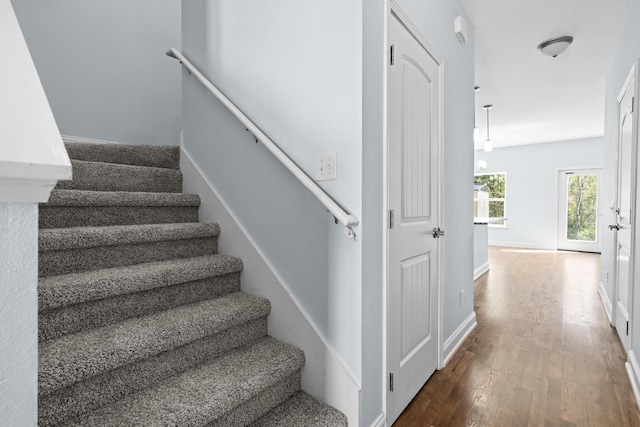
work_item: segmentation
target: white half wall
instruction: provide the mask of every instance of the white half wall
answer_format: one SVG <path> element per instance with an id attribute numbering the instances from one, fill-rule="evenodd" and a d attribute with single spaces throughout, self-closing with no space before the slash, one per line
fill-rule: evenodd
<path id="1" fill-rule="evenodd" d="M 0 50 L 10 63 L 3 66 L 0 82 L 0 128 L 3 132 L 0 136 L 0 202 L 45 202 L 58 179 L 67 179 L 71 177 L 71 164 L 64 148 L 58 128 L 11 4 L 9 0 L 0 0 Z"/>
<path id="2" fill-rule="evenodd" d="M 1 268 L 0 281 L 0 424 L 8 426 L 37 426 L 37 403 L 38 391 L 37 387 L 38 365 L 38 300 L 37 296 L 38 222 L 38 208 L 36 203 L 22 204 L 0 203 L 0 264 Z"/>
<path id="3" fill-rule="evenodd" d="M 318 328 L 314 325 L 289 290 L 285 288 L 261 253 L 257 250 L 225 205 L 224 201 L 219 198 L 214 187 L 203 175 L 189 153 L 182 147 L 180 162 L 183 175 L 183 192 L 197 194 L 202 198 L 199 212 L 200 222 L 215 222 L 221 225 L 221 233 L 218 240 L 220 252 L 225 254 L 240 257 L 243 261 L 244 269 L 241 275 L 242 289 L 248 293 L 269 299 L 271 303 L 271 313 L 268 319 L 269 334 L 282 341 L 296 346 L 304 351 L 306 359 L 305 366 L 302 371 L 302 388 L 311 395 L 343 412 L 349 420 L 349 425 L 358 426 L 360 422 L 360 386 L 341 362 L 333 350 L 318 332 Z"/>

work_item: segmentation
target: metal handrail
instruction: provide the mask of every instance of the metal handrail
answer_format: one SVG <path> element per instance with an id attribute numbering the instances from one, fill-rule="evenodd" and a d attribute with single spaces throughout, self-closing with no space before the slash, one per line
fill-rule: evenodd
<path id="1" fill-rule="evenodd" d="M 323 205 L 334 216 L 336 224 L 341 223 L 346 227 L 345 232 L 352 240 L 356 240 L 357 237 L 353 227 L 359 224 L 359 219 L 355 216 L 348 213 L 336 202 L 319 186 L 250 119 L 210 81 L 184 56 L 174 48 L 172 48 L 165 54 L 176 59 L 206 87 L 246 128 L 254 137 L 258 141 L 262 143 Z"/>

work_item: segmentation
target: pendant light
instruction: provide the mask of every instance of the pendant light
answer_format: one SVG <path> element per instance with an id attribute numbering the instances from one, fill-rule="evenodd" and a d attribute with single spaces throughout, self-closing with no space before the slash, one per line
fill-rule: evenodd
<path id="1" fill-rule="evenodd" d="M 482 107 L 486 110 L 487 116 L 487 138 L 484 144 L 484 150 L 485 152 L 489 152 L 493 150 L 493 144 L 491 140 L 490 141 L 489 124 L 489 110 L 494 106 L 490 104 L 489 105 L 485 105 Z"/>
<path id="2" fill-rule="evenodd" d="M 477 125 L 477 120 L 475 112 L 476 98 L 476 96 L 481 87 L 475 85 L 474 90 L 474 135 L 473 133 L 474 144 L 479 142 L 480 140 L 480 134 L 479 129 Z"/>

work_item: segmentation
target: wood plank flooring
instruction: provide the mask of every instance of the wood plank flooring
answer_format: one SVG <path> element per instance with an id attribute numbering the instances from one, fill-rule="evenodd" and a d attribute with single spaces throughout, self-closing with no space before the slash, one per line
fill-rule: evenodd
<path id="1" fill-rule="evenodd" d="M 393 427 L 429 426 L 640 426 L 640 416 L 625 368 L 626 357 L 614 329 L 610 326 L 597 291 L 600 265 L 600 254 L 526 250 L 491 246 L 489 254 L 491 270 L 475 282 L 475 307 L 478 325 L 444 369 L 435 373 L 395 423 Z"/>

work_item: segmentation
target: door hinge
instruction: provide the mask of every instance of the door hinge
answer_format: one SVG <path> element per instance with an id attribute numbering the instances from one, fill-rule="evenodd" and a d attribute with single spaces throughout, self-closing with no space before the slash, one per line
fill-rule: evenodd
<path id="1" fill-rule="evenodd" d="M 394 373 L 392 372 L 390 372 L 390 382 L 389 380 L 390 391 L 393 392 L 394 390 Z"/>
<path id="2" fill-rule="evenodd" d="M 627 320 L 626 325 L 626 334 L 628 337 L 629 333 L 629 323 Z"/>
<path id="3" fill-rule="evenodd" d="M 634 113 L 635 105 L 635 97 L 632 97 L 631 111 L 632 115 Z"/>
<path id="4" fill-rule="evenodd" d="M 393 229 L 395 224 L 395 213 L 393 209 L 389 211 L 389 229 Z"/>
<path id="5" fill-rule="evenodd" d="M 390 48 L 390 65 L 394 65 L 395 61 L 395 45 L 391 45 Z"/>

